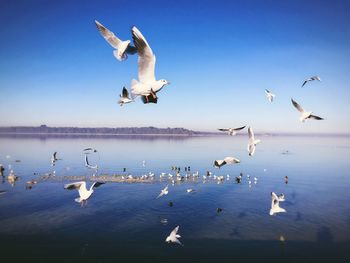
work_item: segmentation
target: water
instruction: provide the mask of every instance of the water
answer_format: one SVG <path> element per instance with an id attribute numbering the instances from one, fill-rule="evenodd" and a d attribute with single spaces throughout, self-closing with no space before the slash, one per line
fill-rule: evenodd
<path id="1" fill-rule="evenodd" d="M 349 171 L 350 137 L 315 137 L 261 136 L 262 142 L 258 147 L 255 156 L 249 158 L 246 148 L 247 138 L 243 136 L 193 137 L 153 137 L 131 138 L 126 137 L 86 138 L 19 137 L 0 137 L 0 161 L 7 169 L 9 164 L 20 178 L 13 186 L 7 182 L 8 168 L 0 186 L 0 190 L 7 190 L 0 198 L 0 236 L 1 258 L 15 261 L 38 262 L 137 262 L 146 260 L 155 262 L 174 261 L 225 262 L 242 261 L 246 262 L 283 261 L 320 262 L 325 261 L 348 262 L 350 245 L 350 176 Z M 185 166 L 191 166 L 191 173 L 199 171 L 200 179 L 169 186 L 169 195 L 155 199 L 168 182 L 138 183 L 107 183 L 96 189 L 93 195 L 83 207 L 74 201 L 79 193 L 62 189 L 67 180 L 62 180 L 63 176 L 92 176 L 93 172 L 85 167 L 82 149 L 93 146 L 99 153 L 88 155 L 92 164 L 98 163 L 100 168 L 98 174 L 123 174 L 123 168 L 127 168 L 127 173 L 139 176 L 153 171 L 158 177 L 161 172 L 172 173 L 171 166 L 179 166 L 183 175 Z M 287 201 L 280 205 L 286 209 L 287 213 L 270 216 L 271 192 L 285 193 Z M 55 170 L 57 178 L 40 182 L 30 190 L 24 189 L 27 181 Z M 223 166 L 220 170 L 212 167 L 213 161 L 227 156 L 233 156 L 241 160 L 241 164 Z M 164 242 L 167 235 L 178 225 L 184 247 Z M 202 177 L 208 169 L 216 175 L 230 175 L 231 179 L 218 184 L 212 179 L 203 184 Z M 50 166 L 50 157 L 55 150 L 60 159 L 54 168 Z M 236 184 L 233 178 L 241 172 L 245 175 L 241 184 Z M 250 188 L 246 177 L 249 173 L 253 183 Z M 197 192 L 189 194 L 185 191 L 191 187 Z M 284 184 L 284 176 L 289 176 L 289 184 Z M 165 218 L 169 222 L 163 225 L 160 221 Z M 252 177 L 259 177 L 256 185 Z M 215 210 L 219 207 L 224 210 L 220 213 Z M 281 235 L 285 238 L 285 242 L 279 241 Z M 172 201 L 172 208 L 167 204 Z"/>

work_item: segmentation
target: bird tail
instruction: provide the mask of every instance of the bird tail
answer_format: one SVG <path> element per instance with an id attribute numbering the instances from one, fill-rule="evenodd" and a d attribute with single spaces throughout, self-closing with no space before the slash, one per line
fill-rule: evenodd
<path id="1" fill-rule="evenodd" d="M 126 60 L 127 59 L 127 55 L 124 53 L 121 57 L 118 53 L 118 50 L 114 50 L 113 53 L 113 54 L 117 60 L 122 61 Z"/>

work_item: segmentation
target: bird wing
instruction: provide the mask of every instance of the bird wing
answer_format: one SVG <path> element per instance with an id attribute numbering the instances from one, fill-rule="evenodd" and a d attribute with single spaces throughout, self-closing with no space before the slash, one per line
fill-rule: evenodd
<path id="1" fill-rule="evenodd" d="M 122 97 L 128 98 L 129 97 L 129 93 L 127 89 L 124 87 L 123 88 L 122 93 Z"/>
<path id="2" fill-rule="evenodd" d="M 302 87 L 306 84 L 309 80 L 305 80 L 302 85 Z"/>
<path id="3" fill-rule="evenodd" d="M 88 151 L 92 150 L 92 148 L 86 148 L 82 151 Z"/>
<path id="4" fill-rule="evenodd" d="M 56 155 L 57 157 L 57 152 L 55 152 L 54 151 L 53 156 L 55 160 L 57 159 Z"/>
<path id="5" fill-rule="evenodd" d="M 229 131 L 229 129 L 227 128 L 220 128 L 217 130 L 225 132 Z"/>
<path id="6" fill-rule="evenodd" d="M 85 156 L 85 165 L 88 166 L 90 165 L 88 161 L 88 158 L 86 153 Z"/>
<path id="7" fill-rule="evenodd" d="M 233 129 L 236 131 L 238 131 L 243 129 L 247 126 L 241 126 L 243 127 L 235 128 Z"/>
<path id="8" fill-rule="evenodd" d="M 91 187 L 91 189 L 94 188 L 96 188 L 106 183 L 102 182 L 94 182 Z"/>
<path id="9" fill-rule="evenodd" d="M 310 115 L 309 118 L 311 119 L 320 120 L 324 120 L 324 119 L 318 116 L 314 115 Z"/>
<path id="10" fill-rule="evenodd" d="M 265 93 L 268 94 L 270 93 L 270 91 L 266 89 L 265 88 Z"/>
<path id="11" fill-rule="evenodd" d="M 64 185 L 64 189 L 70 190 L 79 189 L 83 183 L 86 183 L 82 181 L 80 182 L 78 182 L 67 184 Z"/>
<path id="12" fill-rule="evenodd" d="M 138 73 L 139 81 L 145 83 L 150 83 L 155 81 L 155 66 L 156 58 L 153 52 L 148 43 L 144 37 L 138 29 L 134 26 L 133 28 L 132 26 L 132 37 L 139 56 L 138 61 Z"/>
<path id="13" fill-rule="evenodd" d="M 227 164 L 233 164 L 241 162 L 237 159 L 233 157 L 225 157 L 224 160 Z"/>
<path id="14" fill-rule="evenodd" d="M 99 31 L 104 38 L 113 48 L 118 49 L 118 46 L 121 41 L 118 37 L 115 36 L 113 32 L 109 30 L 96 20 L 95 19 L 95 23 Z"/>
<path id="15" fill-rule="evenodd" d="M 176 238 L 176 235 L 178 231 L 179 227 L 180 226 L 175 227 L 174 229 L 170 234 L 170 236 Z"/>
<path id="16" fill-rule="evenodd" d="M 249 139 L 253 141 L 254 141 L 254 133 L 252 128 L 250 127 L 248 127 L 248 131 Z"/>
<path id="17" fill-rule="evenodd" d="M 293 105 L 299 112 L 303 113 L 304 111 L 302 107 L 295 101 L 292 99 L 291 100 Z"/>

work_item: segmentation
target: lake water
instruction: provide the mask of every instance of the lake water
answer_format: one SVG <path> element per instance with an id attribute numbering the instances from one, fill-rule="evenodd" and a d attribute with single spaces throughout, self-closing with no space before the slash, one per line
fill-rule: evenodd
<path id="1" fill-rule="evenodd" d="M 0 141 L 0 162 L 6 169 L 0 185 L 0 191 L 8 190 L 0 195 L 0 245 L 2 262 L 120 262 L 179 262 L 183 261 L 208 262 L 298 262 L 350 262 L 350 137 L 259 136 L 262 141 L 253 157 L 247 156 L 247 136 L 187 137 L 158 137 L 146 136 L 141 138 L 119 137 L 71 138 L 19 137 L 1 136 Z M 99 153 L 89 155 L 89 163 L 100 165 L 97 174 L 123 174 L 123 168 L 132 175 L 139 176 L 153 172 L 157 178 L 151 183 L 107 183 L 97 188 L 85 206 L 75 203 L 78 192 L 65 190 L 63 186 L 67 181 L 64 176 L 85 176 L 88 180 L 94 173 L 84 166 L 83 148 L 95 147 Z M 181 167 L 180 174 L 185 175 L 184 167 L 191 166 L 191 173 L 198 171 L 200 175 L 199 180 L 190 180 L 173 185 L 165 180 L 160 183 L 158 179 L 161 172 L 175 174 L 171 166 Z M 270 217 L 271 192 L 285 193 L 286 201 L 279 204 L 288 211 Z M 241 160 L 240 164 L 223 166 L 220 170 L 213 167 L 213 160 L 233 156 Z M 165 239 L 178 224 L 183 246 L 164 243 Z M 55 175 L 51 179 L 40 181 L 30 190 L 26 190 L 26 181 L 54 171 Z M 230 179 L 218 184 L 216 180 L 210 179 L 203 183 L 202 176 L 208 171 L 216 175 L 230 175 Z M 8 164 L 20 178 L 13 186 L 7 180 Z M 49 163 L 53 151 L 58 151 L 57 157 L 61 158 L 53 168 Z M 155 198 L 168 183 L 170 193 L 160 199 Z M 241 185 L 237 184 L 234 179 L 241 171 L 244 175 Z M 196 189 L 195 193 L 186 193 L 187 188 Z M 283 181 L 286 175 L 289 179 L 288 185 Z M 252 183 L 249 187 L 247 175 L 251 178 Z M 167 224 L 161 223 L 161 219 L 167 219 Z M 258 178 L 256 185 L 252 177 Z M 217 214 L 217 208 L 224 210 Z M 282 235 L 286 241 L 279 241 Z M 171 200 L 173 207 L 168 205 Z"/>

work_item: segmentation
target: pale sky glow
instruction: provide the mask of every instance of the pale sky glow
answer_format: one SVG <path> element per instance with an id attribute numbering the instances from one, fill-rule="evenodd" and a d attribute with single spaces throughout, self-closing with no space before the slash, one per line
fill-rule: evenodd
<path id="1" fill-rule="evenodd" d="M 212 131 L 221 127 L 252 125 L 255 131 L 278 132 L 297 132 L 350 133 L 350 124 L 347 120 L 350 115 L 350 35 L 348 11 L 350 4 L 346 1 L 283 1 L 230 1 L 139 1 L 95 1 L 87 4 L 83 1 L 28 1 L 0 2 L 0 21 L 3 26 L 0 38 L 0 95 L 2 99 L 0 106 L 0 126 L 31 125 L 94 127 L 152 126 L 161 127 L 183 127 L 196 130 Z M 112 49 L 101 36 L 94 25 L 95 18 L 123 39 L 131 39 L 130 28 L 135 24 L 145 36 L 157 57 L 156 76 L 172 82 L 159 93 L 158 105 L 144 105 L 140 101 L 120 107 L 116 102 L 124 84 L 129 88 L 132 77 L 137 79 L 137 56 L 129 56 L 128 60 L 120 62 L 113 57 Z M 324 121 L 298 122 L 299 115 L 290 102 L 291 97 L 305 108 L 324 118 Z M 301 88 L 303 80 L 314 75 L 320 75 L 322 82 L 312 82 Z M 264 89 L 268 89 L 277 95 L 272 105 L 266 99 Z"/>

